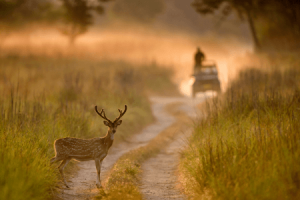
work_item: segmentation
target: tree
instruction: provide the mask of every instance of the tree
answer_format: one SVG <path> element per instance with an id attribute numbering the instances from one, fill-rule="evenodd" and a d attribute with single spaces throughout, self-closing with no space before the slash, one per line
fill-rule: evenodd
<path id="1" fill-rule="evenodd" d="M 0 34 L 3 36 L 8 35 L 12 31 L 17 30 L 34 23 L 39 23 L 47 21 L 50 22 L 52 19 L 52 4 L 51 0 L 42 0 L 44 1 L 36 0 L 0 0 Z"/>
<path id="2" fill-rule="evenodd" d="M 116 1 L 113 7 L 113 11 L 117 17 L 118 17 L 127 21 L 132 21 L 142 23 L 148 23 L 153 21 L 158 14 L 159 14 L 163 11 L 164 7 L 164 2 L 161 0 L 116 0 Z"/>
<path id="3" fill-rule="evenodd" d="M 300 36 L 300 1 L 298 0 L 275 0 L 273 1 L 272 2 L 272 6 L 268 6 L 269 9 L 265 10 L 265 13 L 269 13 L 273 14 L 272 17 L 273 21 L 274 19 L 274 15 L 278 15 L 276 21 L 282 21 L 286 23 L 286 28 L 290 27 L 291 31 L 298 37 Z"/>
<path id="4" fill-rule="evenodd" d="M 212 14 L 216 12 L 221 10 L 221 13 L 225 16 L 229 15 L 234 9 L 237 12 L 241 19 L 246 19 L 248 22 L 253 39 L 256 51 L 261 49 L 261 45 L 257 35 L 257 31 L 255 25 L 254 20 L 259 9 L 264 6 L 264 1 L 262 0 L 194 0 L 193 4 L 192 5 L 198 13 L 203 14 Z"/>
<path id="5" fill-rule="evenodd" d="M 92 1 L 86 0 L 61 0 L 63 4 L 63 9 L 62 20 L 64 25 L 60 29 L 61 32 L 69 37 L 69 41 L 70 45 L 74 44 L 77 37 L 82 34 L 86 32 L 87 32 L 89 25 L 90 27 L 93 23 L 93 12 L 94 12 L 98 14 L 102 14 L 104 13 L 104 9 L 101 3 L 111 1 L 109 0 L 96 0 Z"/>

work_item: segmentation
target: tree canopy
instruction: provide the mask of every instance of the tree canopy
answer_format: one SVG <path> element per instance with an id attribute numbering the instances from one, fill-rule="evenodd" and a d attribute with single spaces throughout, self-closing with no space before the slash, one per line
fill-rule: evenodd
<path id="1" fill-rule="evenodd" d="M 60 29 L 61 32 L 69 37 L 70 44 L 72 45 L 75 41 L 76 38 L 87 31 L 89 26 L 93 25 L 93 18 L 95 13 L 99 14 L 103 14 L 104 12 L 104 8 L 101 3 L 111 1 L 109 0 L 97 0 L 93 1 L 83 0 L 61 0 L 63 3 L 63 10 L 62 19 L 63 25 Z"/>
<path id="2" fill-rule="evenodd" d="M 118 17 L 127 21 L 131 21 L 143 23 L 149 23 L 153 21 L 157 15 L 161 13 L 164 9 L 164 4 L 163 0 L 150 0 L 152 1 L 146 0 L 116 0 L 116 1 L 113 7 L 113 11 L 117 17 Z"/>
<path id="3" fill-rule="evenodd" d="M 6 31 L 13 30 L 18 28 L 22 28 L 27 25 L 32 23 L 50 21 L 54 20 L 54 15 L 52 15 L 52 5 L 51 0 L 42 0 L 44 1 L 36 0 L 0 0 L 0 26 L 2 31 Z"/>
<path id="4" fill-rule="evenodd" d="M 288 30 L 295 36 L 300 36 L 300 1 L 298 0 L 235 0 L 194 0 L 192 5 L 198 13 L 205 15 L 208 14 L 214 14 L 217 12 L 221 12 L 225 16 L 229 15 L 233 11 L 235 11 L 241 19 L 245 19 L 249 24 L 250 29 L 252 34 L 255 47 L 257 50 L 261 49 L 261 38 L 259 38 L 258 33 L 261 28 L 262 27 L 258 27 L 257 22 L 259 20 L 265 20 L 267 25 L 275 24 L 276 30 L 281 32 L 285 34 Z M 269 32 L 269 36 L 274 33 Z"/>
<path id="5" fill-rule="evenodd" d="M 104 14 L 104 8 L 101 4 L 111 0 L 0 0 L 0 33 L 2 36 L 7 35 L 11 31 L 23 28 L 29 25 L 36 23 L 49 23 L 58 24 L 60 32 L 69 37 L 70 44 L 73 44 L 78 36 L 84 33 L 88 30 L 88 27 L 92 25 L 95 14 Z"/>
<path id="6" fill-rule="evenodd" d="M 261 4 L 261 0 L 242 0 L 244 1 L 236 0 L 194 0 L 193 4 L 192 5 L 198 13 L 203 14 L 213 14 L 217 11 L 221 11 L 221 13 L 225 16 L 229 15 L 232 11 L 236 11 L 236 12 L 240 17 L 241 19 L 245 19 L 248 21 L 249 25 L 253 38 L 254 44 L 256 49 L 260 49 L 261 47 L 259 40 L 258 40 L 256 28 L 254 23 L 254 19 L 256 15 L 257 6 L 258 8 Z"/>

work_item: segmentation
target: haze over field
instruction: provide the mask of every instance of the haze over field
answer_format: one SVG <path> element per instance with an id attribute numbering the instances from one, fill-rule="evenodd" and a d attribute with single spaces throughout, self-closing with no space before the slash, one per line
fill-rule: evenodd
<path id="1" fill-rule="evenodd" d="M 79 36 L 74 47 L 70 49 L 66 37 L 60 34 L 57 30 L 45 27 L 41 28 L 37 27 L 29 32 L 16 33 L 7 38 L 1 45 L 13 51 L 20 51 L 24 54 L 69 55 L 80 56 L 91 59 L 112 60 L 121 60 L 130 62 L 134 64 L 157 63 L 155 64 L 173 68 L 175 71 L 174 81 L 178 84 L 183 83 L 181 90 L 186 94 L 190 93 L 189 88 L 191 83 L 190 76 L 192 73 L 194 62 L 194 53 L 199 46 L 205 54 L 208 60 L 213 60 L 216 62 L 220 72 L 219 77 L 222 83 L 222 87 L 225 88 L 228 80 L 228 68 L 232 68 L 229 64 L 235 57 L 244 55 L 248 52 L 252 52 L 252 44 L 247 24 L 243 24 L 235 15 L 229 16 L 227 20 L 221 20 L 221 16 L 208 16 L 204 17 L 196 13 L 190 5 L 193 0 L 188 0 L 189 2 L 177 0 L 167 0 L 163 12 L 157 16 L 153 22 L 144 24 L 130 23 L 111 17 L 112 13 L 113 3 L 106 7 L 106 15 L 97 17 L 95 24 L 86 34 Z"/>

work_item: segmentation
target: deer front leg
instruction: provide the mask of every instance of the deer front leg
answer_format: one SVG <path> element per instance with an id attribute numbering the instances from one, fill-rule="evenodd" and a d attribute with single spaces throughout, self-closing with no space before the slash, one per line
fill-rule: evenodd
<path id="1" fill-rule="evenodd" d="M 60 164 L 58 168 L 60 172 L 64 182 L 67 188 L 69 188 L 68 184 L 66 182 L 63 171 L 66 165 L 69 163 L 70 159 L 66 159 L 64 160 L 63 160 L 61 164 Z"/>
<path id="2" fill-rule="evenodd" d="M 102 188 L 100 176 L 102 163 L 102 159 L 100 162 L 100 159 L 95 159 L 95 163 L 97 171 L 97 177 L 96 184 L 97 188 Z"/>

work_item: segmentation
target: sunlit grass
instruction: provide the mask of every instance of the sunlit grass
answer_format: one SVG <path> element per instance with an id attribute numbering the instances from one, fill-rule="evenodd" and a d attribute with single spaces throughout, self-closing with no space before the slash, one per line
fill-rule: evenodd
<path id="1" fill-rule="evenodd" d="M 300 136 L 300 71 L 296 68 L 290 68 L 280 71 L 276 70 L 264 73 L 260 70 L 248 70 L 241 73 L 239 79 L 232 83 L 231 87 L 224 95 L 209 102 L 204 110 L 207 116 L 196 123 L 194 133 L 190 141 L 190 146 L 182 154 L 180 169 L 183 175 L 182 182 L 188 195 L 193 198 L 226 199 L 298 199 L 300 195 L 299 191 L 300 185 L 300 150 L 299 146 Z"/>
<path id="2" fill-rule="evenodd" d="M 55 57 L 51 58 L 35 56 L 31 57 L 21 57 L 17 56 L 1 58 L 0 71 L 0 119 L 0 199 L 46 199 L 56 194 L 55 187 L 61 179 L 55 166 L 50 166 L 49 159 L 54 156 L 53 143 L 55 139 L 68 136 L 74 137 L 87 138 L 104 136 L 107 129 L 103 124 L 102 120 L 94 111 L 94 105 L 105 109 L 108 118 L 114 119 L 118 114 L 118 109 L 124 109 L 124 105 L 128 104 L 128 111 L 124 119 L 124 123 L 120 127 L 115 142 L 119 142 L 129 135 L 135 133 L 153 120 L 148 100 L 145 94 L 149 93 L 162 92 L 154 87 L 157 75 L 162 88 L 176 93 L 176 87 L 170 82 L 171 71 L 152 65 L 137 68 L 127 63 L 122 62 L 98 61 Z"/>

